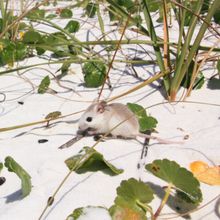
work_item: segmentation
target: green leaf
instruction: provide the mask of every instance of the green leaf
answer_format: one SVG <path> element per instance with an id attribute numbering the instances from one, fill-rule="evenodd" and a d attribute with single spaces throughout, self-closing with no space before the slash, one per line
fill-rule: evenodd
<path id="1" fill-rule="evenodd" d="M 0 43 L 3 48 L 2 52 L 1 50 L 0 53 L 0 63 L 1 65 L 5 65 L 7 64 L 13 66 L 13 64 L 15 60 L 15 44 L 12 42 L 8 40 L 2 40 Z"/>
<path id="2" fill-rule="evenodd" d="M 37 55 L 39 55 L 39 56 L 45 53 L 46 50 L 40 47 L 36 47 Z"/>
<path id="3" fill-rule="evenodd" d="M 106 74 L 106 65 L 104 63 L 96 62 L 88 62 L 83 65 L 82 70 L 84 75 L 84 79 L 86 87 L 91 87 L 95 88 L 101 86 L 104 82 Z"/>
<path id="4" fill-rule="evenodd" d="M 80 217 L 84 219 L 100 219 L 102 216 L 102 219 L 109 220 L 111 220 L 111 217 L 108 211 L 109 210 L 105 208 L 100 206 L 88 206 L 86 207 L 81 207 L 74 210 L 72 214 L 70 214 L 67 218 L 67 220 L 76 220 L 80 218 Z"/>
<path id="5" fill-rule="evenodd" d="M 3 30 L 3 20 L 4 19 L 0 18 L 0 34 Z"/>
<path id="6" fill-rule="evenodd" d="M 210 3 L 210 0 L 204 0 L 201 11 L 202 15 L 203 14 L 207 12 L 208 12 L 209 7 Z"/>
<path id="7" fill-rule="evenodd" d="M 15 60 L 22 60 L 26 57 L 27 53 L 27 47 L 24 43 L 20 42 L 16 42 L 15 45 Z"/>
<path id="8" fill-rule="evenodd" d="M 220 24 L 220 9 L 217 9 L 213 16 L 214 18 L 215 23 Z"/>
<path id="9" fill-rule="evenodd" d="M 156 119 L 150 116 L 147 116 L 146 110 L 141 106 L 137 104 L 131 103 L 127 103 L 128 108 L 137 116 L 139 123 L 140 128 L 140 132 L 144 132 L 148 130 L 154 130 L 152 129 L 156 128 L 157 123 L 158 123 Z"/>
<path id="10" fill-rule="evenodd" d="M 52 119 L 50 120 L 55 119 L 61 116 L 61 112 L 59 111 L 55 111 L 53 112 L 52 112 L 46 115 L 45 119 Z"/>
<path id="11" fill-rule="evenodd" d="M 71 64 L 68 62 L 64 62 L 61 67 L 61 68 L 57 70 L 57 72 L 61 71 L 61 74 L 57 75 L 57 79 L 60 79 L 67 75 L 68 73 L 69 68 Z"/>
<path id="12" fill-rule="evenodd" d="M 82 52 L 82 47 L 78 45 L 68 45 L 69 52 L 73 55 L 77 55 Z"/>
<path id="13" fill-rule="evenodd" d="M 145 210 L 145 212 L 147 211 L 146 207 L 148 203 L 150 203 L 153 199 L 153 191 L 148 185 L 141 181 L 139 181 L 133 178 L 131 178 L 127 180 L 123 180 L 120 185 L 117 189 L 117 196 L 115 200 L 115 205 L 123 207 L 131 207 L 135 209 L 136 210 Z"/>
<path id="14" fill-rule="evenodd" d="M 24 22 L 19 22 L 19 26 L 18 29 L 19 31 L 23 31 L 27 28 L 27 24 Z"/>
<path id="15" fill-rule="evenodd" d="M 36 10 L 31 10 L 30 13 L 27 14 L 27 18 L 32 19 L 40 19 L 45 17 L 45 10 L 39 9 L 34 9 Z"/>
<path id="16" fill-rule="evenodd" d="M 46 19 L 52 19 L 57 17 L 57 15 L 55 14 L 50 14 L 46 16 Z"/>
<path id="17" fill-rule="evenodd" d="M 54 55 L 57 57 L 69 56 L 70 51 L 69 50 L 69 46 L 68 48 L 67 41 L 68 43 L 66 36 L 61 32 L 54 32 L 56 33 L 49 34 L 44 40 L 46 45 L 50 46 L 50 51 L 54 52 Z"/>
<path id="18" fill-rule="evenodd" d="M 85 9 L 86 11 L 87 16 L 91 18 L 93 18 L 95 16 L 97 9 L 97 5 L 94 3 L 88 3 Z"/>
<path id="19" fill-rule="evenodd" d="M 0 163 L 0 173 L 3 168 L 3 163 Z"/>
<path id="20" fill-rule="evenodd" d="M 50 84 L 50 80 L 49 76 L 48 76 L 44 77 L 44 78 L 41 82 L 38 88 L 38 93 L 40 94 L 44 94 L 47 90 Z"/>
<path id="21" fill-rule="evenodd" d="M 61 9 L 60 17 L 63 18 L 71 18 L 73 15 L 72 11 L 69 9 L 63 9 L 62 11 Z"/>
<path id="22" fill-rule="evenodd" d="M 79 30 L 80 26 L 79 22 L 74 20 L 72 20 L 68 22 L 64 29 L 68 31 L 70 33 L 75 33 Z"/>
<path id="23" fill-rule="evenodd" d="M 183 79 L 181 83 L 181 87 L 182 86 L 185 88 L 189 88 L 191 83 L 193 71 L 194 71 L 194 67 L 195 63 L 193 62 L 191 62 L 191 63 L 186 74 Z M 202 72 L 200 71 L 196 78 L 196 80 L 195 80 L 193 85 L 193 89 L 199 89 L 203 86 L 205 82 L 205 78 Z"/>
<path id="24" fill-rule="evenodd" d="M 25 197 L 30 194 L 32 186 L 31 183 L 31 178 L 29 174 L 11 157 L 9 156 L 5 158 L 5 167 L 7 167 L 9 172 L 14 172 L 21 180 L 22 193 L 23 197 Z"/>
<path id="25" fill-rule="evenodd" d="M 21 60 L 23 60 L 25 57 L 27 53 L 27 46 L 21 42 L 15 42 L 15 43 L 8 40 L 2 40 L 1 42 L 0 40 L 0 44 L 3 49 L 0 52 L 0 64 L 3 65 L 7 64 L 12 65 L 13 65 L 14 61 Z"/>
<path id="26" fill-rule="evenodd" d="M 24 34 L 23 38 L 23 42 L 25 43 L 34 44 L 42 42 L 42 38 L 40 34 L 36 31 L 34 31 L 30 30 L 32 31 L 28 31 Z"/>
<path id="27" fill-rule="evenodd" d="M 203 86 L 205 82 L 205 78 L 202 72 L 200 71 L 198 74 L 193 86 L 193 89 L 199 89 L 203 87 L 201 86 Z"/>
<path id="28" fill-rule="evenodd" d="M 175 161 L 170 161 L 166 159 L 162 159 L 164 160 L 156 160 L 151 163 L 146 165 L 145 168 L 154 175 L 160 178 L 176 187 L 179 191 L 181 191 L 187 195 L 193 202 L 199 204 L 202 200 L 202 193 L 201 193 L 199 181 L 195 178 L 191 172 L 184 168 L 179 166 Z"/>
<path id="29" fill-rule="evenodd" d="M 159 8 L 161 3 L 159 1 L 151 0 L 147 0 L 146 3 L 147 1 L 147 6 L 149 11 L 152 12 L 156 12 Z"/>
<path id="30" fill-rule="evenodd" d="M 110 21 L 114 21 L 119 19 L 122 17 L 118 16 L 117 17 L 117 12 L 116 12 L 114 7 L 111 5 L 107 8 L 109 8 L 108 13 L 109 13 L 109 17 Z M 114 12 L 116 13 L 113 13 Z"/>
<path id="31" fill-rule="evenodd" d="M 74 171 L 79 174 L 87 172 L 103 171 L 104 169 L 105 173 L 107 171 L 109 175 L 117 175 L 122 173 L 123 171 L 124 170 L 120 169 L 117 168 L 106 160 L 105 159 L 102 154 L 93 149 L 88 147 L 84 147 L 82 151 L 78 152 L 80 153 L 76 155 L 65 160 L 65 162 L 67 166 L 71 171 L 73 168 L 81 159 L 83 157 L 86 155 L 86 159 L 83 159 L 83 160 L 77 168 L 78 169 Z"/>

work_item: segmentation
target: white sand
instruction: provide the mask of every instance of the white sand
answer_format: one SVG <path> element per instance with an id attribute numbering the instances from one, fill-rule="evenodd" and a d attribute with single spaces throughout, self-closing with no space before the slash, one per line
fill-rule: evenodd
<path id="1" fill-rule="evenodd" d="M 6 132 L 0 133 L 0 161 L 4 161 L 5 156 L 10 155 L 31 174 L 33 187 L 29 196 L 21 200 L 20 195 L 20 181 L 15 174 L 8 172 L 5 167 L 0 175 L 6 177 L 6 182 L 0 188 L 0 220 L 14 219 L 25 220 L 33 220 L 38 218 L 45 206 L 48 199 L 53 193 L 68 172 L 64 160 L 77 153 L 84 146 L 91 146 L 95 143 L 92 137 L 84 138 L 68 149 L 59 150 L 58 147 L 74 136 L 77 130 L 77 121 L 81 115 L 75 115 L 59 121 L 47 129 L 42 124 Z M 151 140 L 152 145 L 149 149 L 145 163 L 149 163 L 156 159 L 165 159 L 174 160 L 182 166 L 188 168 L 191 161 L 202 160 L 211 165 L 220 165 L 220 135 L 220 108 L 214 106 L 195 104 L 180 103 L 176 105 L 164 104 L 149 109 L 147 112 L 158 119 L 158 136 L 177 141 L 182 140 L 185 135 L 189 135 L 189 139 L 185 141 L 185 145 L 161 145 Z M 72 65 L 73 74 L 66 76 L 61 83 L 74 89 L 80 93 L 81 97 L 72 92 L 67 92 L 53 81 L 50 88 L 60 92 L 56 95 L 48 94 L 41 95 L 37 93 L 37 86 L 44 76 L 49 73 L 41 69 L 30 70 L 19 78 L 16 73 L 3 75 L 1 77 L 0 91 L 6 93 L 6 101 L 0 104 L 0 128 L 27 123 L 43 119 L 49 113 L 55 111 L 61 111 L 63 115 L 85 109 L 93 99 L 97 97 L 98 89 L 88 89 L 79 84 L 83 82 L 80 65 Z M 53 220 L 64 219 L 76 208 L 88 205 L 110 207 L 113 203 L 116 193 L 116 189 L 122 180 L 132 177 L 161 186 L 167 185 L 146 171 L 136 169 L 141 155 L 142 145 L 134 140 L 108 140 L 99 144 L 96 148 L 101 153 L 116 166 L 124 169 L 124 174 L 112 177 L 100 172 L 79 175 L 74 173 L 67 180 L 55 198 L 55 202 L 48 210 L 43 219 Z M 133 87 L 140 82 L 132 75 L 130 68 L 125 71 L 124 65 L 116 63 L 110 73 L 110 77 L 115 90 L 111 94 L 107 88 L 103 94 L 103 98 L 111 97 Z M 116 101 L 122 103 L 133 102 L 147 107 L 166 100 L 156 88 L 159 83 L 153 83 L 154 87 L 148 86 Z M 220 104 L 220 91 L 207 88 L 207 83 L 201 90 L 193 91 L 192 95 L 187 100 Z M 192 220 L 213 220 L 218 219 L 216 212 L 216 200 L 205 207 L 191 214 Z M 201 205 L 206 204 L 220 193 L 220 188 L 201 184 L 201 188 L 204 198 Z M 153 66 L 145 66 L 141 67 L 135 67 L 141 78 L 145 79 L 156 72 Z M 152 203 L 153 211 L 158 207 L 160 200 L 156 196 Z M 211 66 L 205 72 L 206 78 L 216 72 Z M 56 65 L 44 67 L 54 73 L 60 66 Z M 175 212 L 170 207 L 166 206 L 161 213 Z M 38 58 L 33 58 L 28 61 L 24 61 L 25 64 L 39 62 Z M 94 27 L 89 34 L 89 40 L 95 39 L 91 34 L 97 31 Z M 86 38 L 87 25 L 81 33 L 82 38 Z M 123 53 L 129 53 L 133 58 L 136 53 L 125 49 Z M 39 144 L 38 139 L 49 139 L 47 143 Z M 33 92 L 30 83 L 24 79 L 32 80 L 34 88 Z M 19 105 L 17 101 L 23 101 L 25 105 Z"/>

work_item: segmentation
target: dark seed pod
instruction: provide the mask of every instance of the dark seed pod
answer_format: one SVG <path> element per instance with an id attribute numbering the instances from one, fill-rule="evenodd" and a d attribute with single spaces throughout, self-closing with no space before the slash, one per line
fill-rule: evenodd
<path id="1" fill-rule="evenodd" d="M 40 139 L 39 138 L 38 143 L 45 143 L 49 141 L 46 139 Z"/>
<path id="2" fill-rule="evenodd" d="M 51 206 L 52 205 L 54 201 L 54 197 L 49 197 L 47 202 L 48 206 Z"/>

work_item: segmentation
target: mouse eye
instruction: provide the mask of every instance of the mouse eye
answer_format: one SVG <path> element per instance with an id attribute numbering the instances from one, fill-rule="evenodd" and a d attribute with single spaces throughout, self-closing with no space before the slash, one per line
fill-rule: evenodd
<path id="1" fill-rule="evenodd" d="M 91 122 L 92 121 L 92 117 L 87 117 L 86 120 L 87 122 Z"/>

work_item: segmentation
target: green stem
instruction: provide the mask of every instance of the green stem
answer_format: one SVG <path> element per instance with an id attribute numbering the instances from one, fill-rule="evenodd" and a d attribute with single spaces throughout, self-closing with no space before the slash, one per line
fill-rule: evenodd
<path id="1" fill-rule="evenodd" d="M 117 45 L 119 41 L 120 40 L 115 40 L 97 41 L 81 41 L 80 43 L 74 42 L 73 42 L 70 40 L 69 40 L 64 43 L 53 44 L 55 46 L 72 45 L 73 43 L 76 45 Z M 128 39 L 130 40 L 123 40 L 122 39 L 121 44 L 145 44 L 152 45 L 154 44 L 153 41 L 149 40 L 132 40 Z M 37 44 L 36 46 L 48 48 L 48 50 L 52 49 L 52 47 L 45 44 Z M 199 48 L 198 49 L 206 51 L 207 51 L 212 47 L 204 46 L 199 46 Z M 173 47 L 177 47 L 177 44 L 174 42 L 166 42 Z M 220 48 L 218 47 L 217 47 L 213 49 L 213 51 L 218 52 L 220 52 Z M 163 45 L 164 43 L 164 41 L 158 41 L 157 44 L 159 45 Z M 193 45 L 189 45 L 190 49 Z M 28 45 L 31 46 L 31 44 Z"/>
<path id="2" fill-rule="evenodd" d="M 148 4 L 146 0 L 142 0 L 143 7 L 143 11 L 145 19 L 149 33 L 149 35 L 153 43 L 153 47 L 155 52 L 155 54 L 157 58 L 161 73 L 165 71 L 165 67 L 163 62 L 163 58 L 161 53 L 160 48 L 158 44 L 158 41 L 154 26 L 153 25 L 153 24 L 150 13 L 148 8 Z"/>
<path id="3" fill-rule="evenodd" d="M 41 66 L 55 64 L 61 64 L 65 62 L 66 63 L 74 63 L 81 64 L 89 61 L 85 59 L 81 59 L 77 58 L 79 59 L 67 59 L 55 61 L 49 62 L 40 63 L 26 66 L 22 66 L 17 68 L 5 70 L 6 71 L 1 71 L 0 74 L 1 75 L 17 71 L 24 70 L 30 68 Z M 115 58 L 114 62 L 122 63 L 137 64 L 147 65 L 148 64 L 154 64 L 158 62 L 155 60 L 116 60 Z M 98 59 L 90 59 L 90 61 L 95 62 L 104 62 Z"/>
<path id="4" fill-rule="evenodd" d="M 155 220 L 152 209 L 151 207 L 137 200 L 136 202 L 138 206 L 140 206 L 146 213 L 148 211 L 149 212 L 151 216 L 151 220 Z"/>
<path id="5" fill-rule="evenodd" d="M 171 192 L 171 190 L 173 185 L 170 183 L 167 188 L 166 187 L 165 194 L 163 200 L 162 200 L 160 205 L 154 215 L 154 219 L 156 220 L 163 208 L 167 202 L 168 199 Z"/>
<path id="6" fill-rule="evenodd" d="M 186 15 L 186 10 L 182 9 L 184 8 L 179 7 L 178 22 L 180 27 L 179 30 L 179 36 L 178 40 L 177 53 L 177 60 L 179 56 L 181 51 L 182 45 L 182 40 L 185 35 L 184 32 L 184 27 Z M 187 1 L 184 1 L 184 4 L 187 4 Z M 174 7 L 176 7 L 175 5 Z"/>

